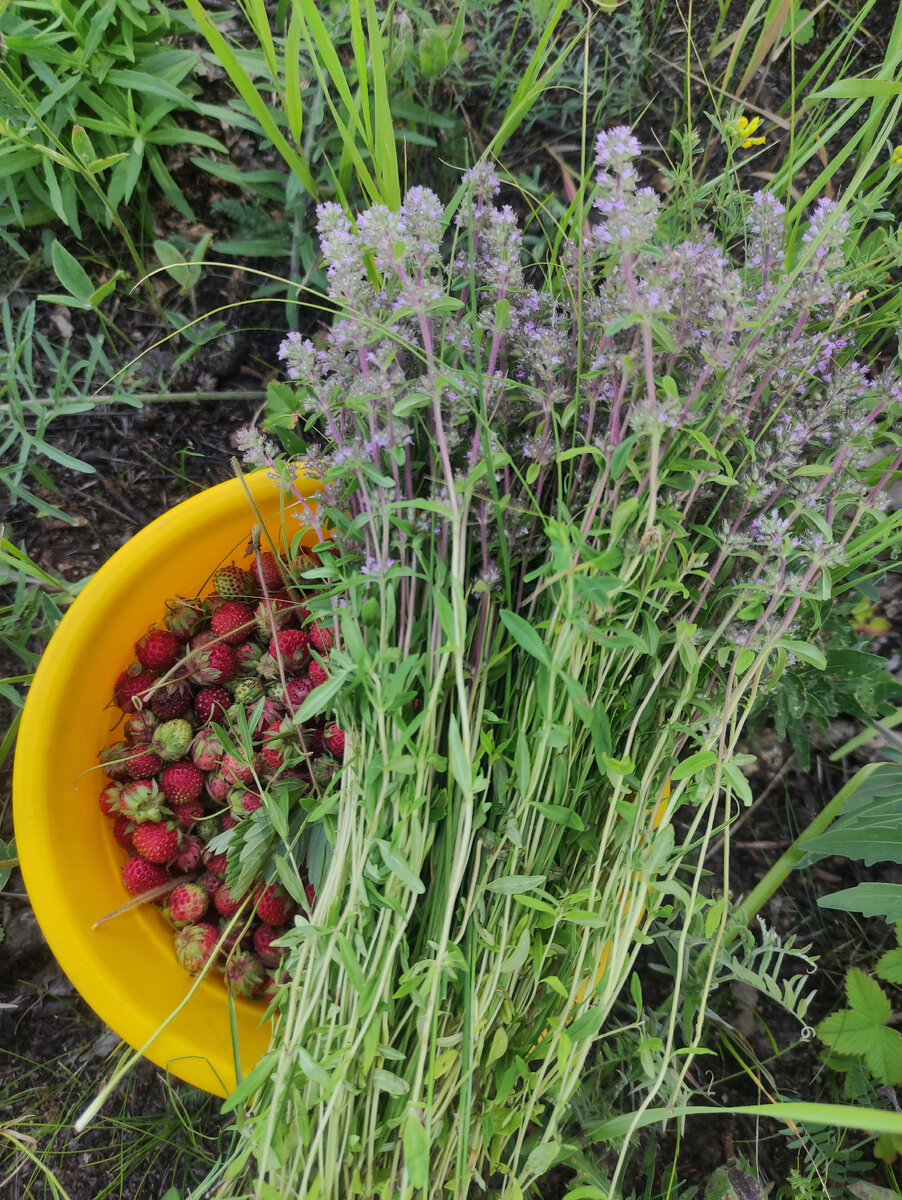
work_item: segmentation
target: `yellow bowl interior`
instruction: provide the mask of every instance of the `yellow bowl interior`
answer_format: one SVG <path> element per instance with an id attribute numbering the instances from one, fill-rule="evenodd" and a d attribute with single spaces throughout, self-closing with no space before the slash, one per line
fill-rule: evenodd
<path id="1" fill-rule="evenodd" d="M 97 803 L 105 778 L 97 765 L 98 750 L 116 739 L 120 712 L 110 705 L 114 678 L 134 659 L 133 644 L 152 624 L 161 624 L 167 598 L 202 594 L 215 567 L 224 561 L 242 563 L 256 517 L 238 479 L 213 487 L 170 510 L 134 537 L 100 569 L 68 610 L 42 658 L 26 702 L 18 740 L 14 773 L 14 815 L 18 852 L 29 897 L 47 941 L 69 979 L 98 1015 L 132 1047 L 139 1048 L 152 1039 L 145 1052 L 152 1061 L 181 1079 L 216 1094 L 227 1095 L 237 1082 L 226 991 L 220 976 L 206 977 L 183 1008 L 176 1012 L 194 983 L 175 960 L 171 930 L 155 905 L 142 905 L 93 930 L 93 924 L 128 901 L 119 876 L 125 857 Z M 246 480 L 272 538 L 282 546 L 297 534 L 305 509 L 262 472 Z M 269 1044 L 270 1029 L 261 1023 L 263 1003 L 237 1000 L 238 1056 L 244 1074 L 253 1067 Z M 315 483 L 301 478 L 296 485 L 301 495 L 311 495 Z"/>

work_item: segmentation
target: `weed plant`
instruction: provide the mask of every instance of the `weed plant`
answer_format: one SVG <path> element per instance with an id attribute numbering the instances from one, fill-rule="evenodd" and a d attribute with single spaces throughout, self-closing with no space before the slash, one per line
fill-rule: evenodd
<path id="1" fill-rule="evenodd" d="M 675 1106 L 700 1039 L 700 1016 L 719 969 L 710 949 L 694 998 L 681 990 L 701 894 L 701 851 L 751 797 L 737 743 L 756 698 L 803 665 L 825 669 L 833 594 L 897 542 L 898 521 L 881 513 L 883 487 L 900 462 L 894 431 L 902 390 L 894 374 L 858 362 L 850 327 L 856 304 L 842 247 L 854 234 L 851 213 L 828 199 L 816 204 L 794 245 L 778 197 L 720 184 L 719 208 L 680 226 L 683 211 L 638 184 L 638 143 L 624 127 L 599 134 L 591 208 L 575 205 L 542 277 L 525 277 L 516 214 L 495 202 L 499 181 L 484 163 L 469 173 L 457 211 L 448 215 L 429 190 L 411 188 L 398 212 L 376 205 L 352 220 L 334 203 L 317 210 L 335 321 L 319 344 L 292 334 L 282 351 L 311 443 L 305 465 L 323 480 L 314 525 L 334 534 L 317 577 L 338 632 L 328 680 L 303 703 L 297 720 L 333 710 L 347 737 L 346 763 L 335 785 L 300 805 L 326 829 L 329 846 L 316 912 L 284 939 L 290 951 L 276 1044 L 228 1102 L 231 1109 L 250 1101 L 233 1194 L 462 1195 L 474 1184 L 517 1198 L 570 1152 L 565 1121 L 592 1047 L 604 1033 L 637 957 L 658 920 L 673 917 L 675 992 L 634 1101 L 636 1113 L 597 1128 L 596 1137 L 621 1138 L 646 1120 L 657 1096 Z M 729 913 L 722 903 L 703 926 L 709 944 L 723 944 Z M 277 470 L 271 445 L 249 432 L 248 461 Z M 615 1190 L 628 1152 L 624 1148 L 608 1183 Z M 801 1014 L 798 991 L 779 995 Z"/>

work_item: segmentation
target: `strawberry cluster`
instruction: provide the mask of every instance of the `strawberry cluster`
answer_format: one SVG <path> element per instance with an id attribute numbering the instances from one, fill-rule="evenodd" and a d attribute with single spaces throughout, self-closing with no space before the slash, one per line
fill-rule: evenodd
<path id="1" fill-rule="evenodd" d="M 131 896 L 157 900 L 174 929 L 176 957 L 194 975 L 217 953 L 228 985 L 237 995 L 263 994 L 284 953 L 275 943 L 286 930 L 299 906 L 283 887 L 258 881 L 242 896 L 233 895 L 226 881 L 227 854 L 214 853 L 209 844 L 212 837 L 235 826 L 264 804 L 266 787 L 277 778 L 322 783 L 344 758 L 344 731 L 320 718 L 302 724 L 295 717 L 306 696 L 328 678 L 327 660 L 334 638 L 329 626 L 314 621 L 304 603 L 310 594 L 293 582 L 287 563 L 270 552 L 256 553 L 250 571 L 233 563 L 212 573 L 213 593 L 199 599 L 169 601 L 161 627 L 148 630 L 135 644 L 135 661 L 114 681 L 113 702 L 123 713 L 123 737 L 100 752 L 100 763 L 108 779 L 99 796 L 101 810 L 111 819 L 114 838 L 130 854 L 122 869 L 123 886 Z M 237 736 L 227 752 L 216 729 L 236 729 L 240 721 L 251 729 L 252 745 L 242 750 Z M 312 885 L 300 880 L 309 910 L 315 901 Z M 315 565 L 315 556 L 306 551 L 299 570 Z"/>

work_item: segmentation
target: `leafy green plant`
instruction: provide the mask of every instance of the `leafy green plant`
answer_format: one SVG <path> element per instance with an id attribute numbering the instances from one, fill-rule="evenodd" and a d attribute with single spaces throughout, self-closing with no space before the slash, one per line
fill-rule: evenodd
<path id="1" fill-rule="evenodd" d="M 39 226 L 55 218 L 80 236 L 84 217 L 104 227 L 127 225 L 120 214 L 124 211 L 147 231 L 153 227 L 148 197 L 153 183 L 177 211 L 193 219 L 192 209 L 165 164 L 164 147 L 188 143 L 224 152 L 223 143 L 203 131 L 186 129 L 176 118 L 205 111 L 195 97 L 199 89 L 189 78 L 198 61 L 197 53 L 168 44 L 168 40 L 191 29 L 190 23 L 160 0 L 116 0 L 98 9 L 65 1 L 26 0 L 2 7 L 0 33 L 4 47 L 0 85 L 0 225 Z"/>

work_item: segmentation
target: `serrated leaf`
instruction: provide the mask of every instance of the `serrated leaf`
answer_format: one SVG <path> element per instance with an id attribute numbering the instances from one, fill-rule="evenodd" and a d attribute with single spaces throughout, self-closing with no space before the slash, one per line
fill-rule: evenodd
<path id="1" fill-rule="evenodd" d="M 902 1083 L 902 1034 L 897 1030 L 884 1026 L 875 1032 L 874 1037 L 865 1054 L 867 1065 L 873 1075 L 884 1085 L 894 1085 Z"/>
<path id="2" fill-rule="evenodd" d="M 894 984 L 902 984 L 902 948 L 897 948 L 883 954 L 877 963 L 875 969 L 878 976 L 886 982 Z"/>
<path id="3" fill-rule="evenodd" d="M 846 993 L 850 1007 L 872 1021 L 875 1026 L 884 1024 L 891 1015 L 890 1003 L 879 983 L 859 968 L 850 968 L 846 978 Z"/>

